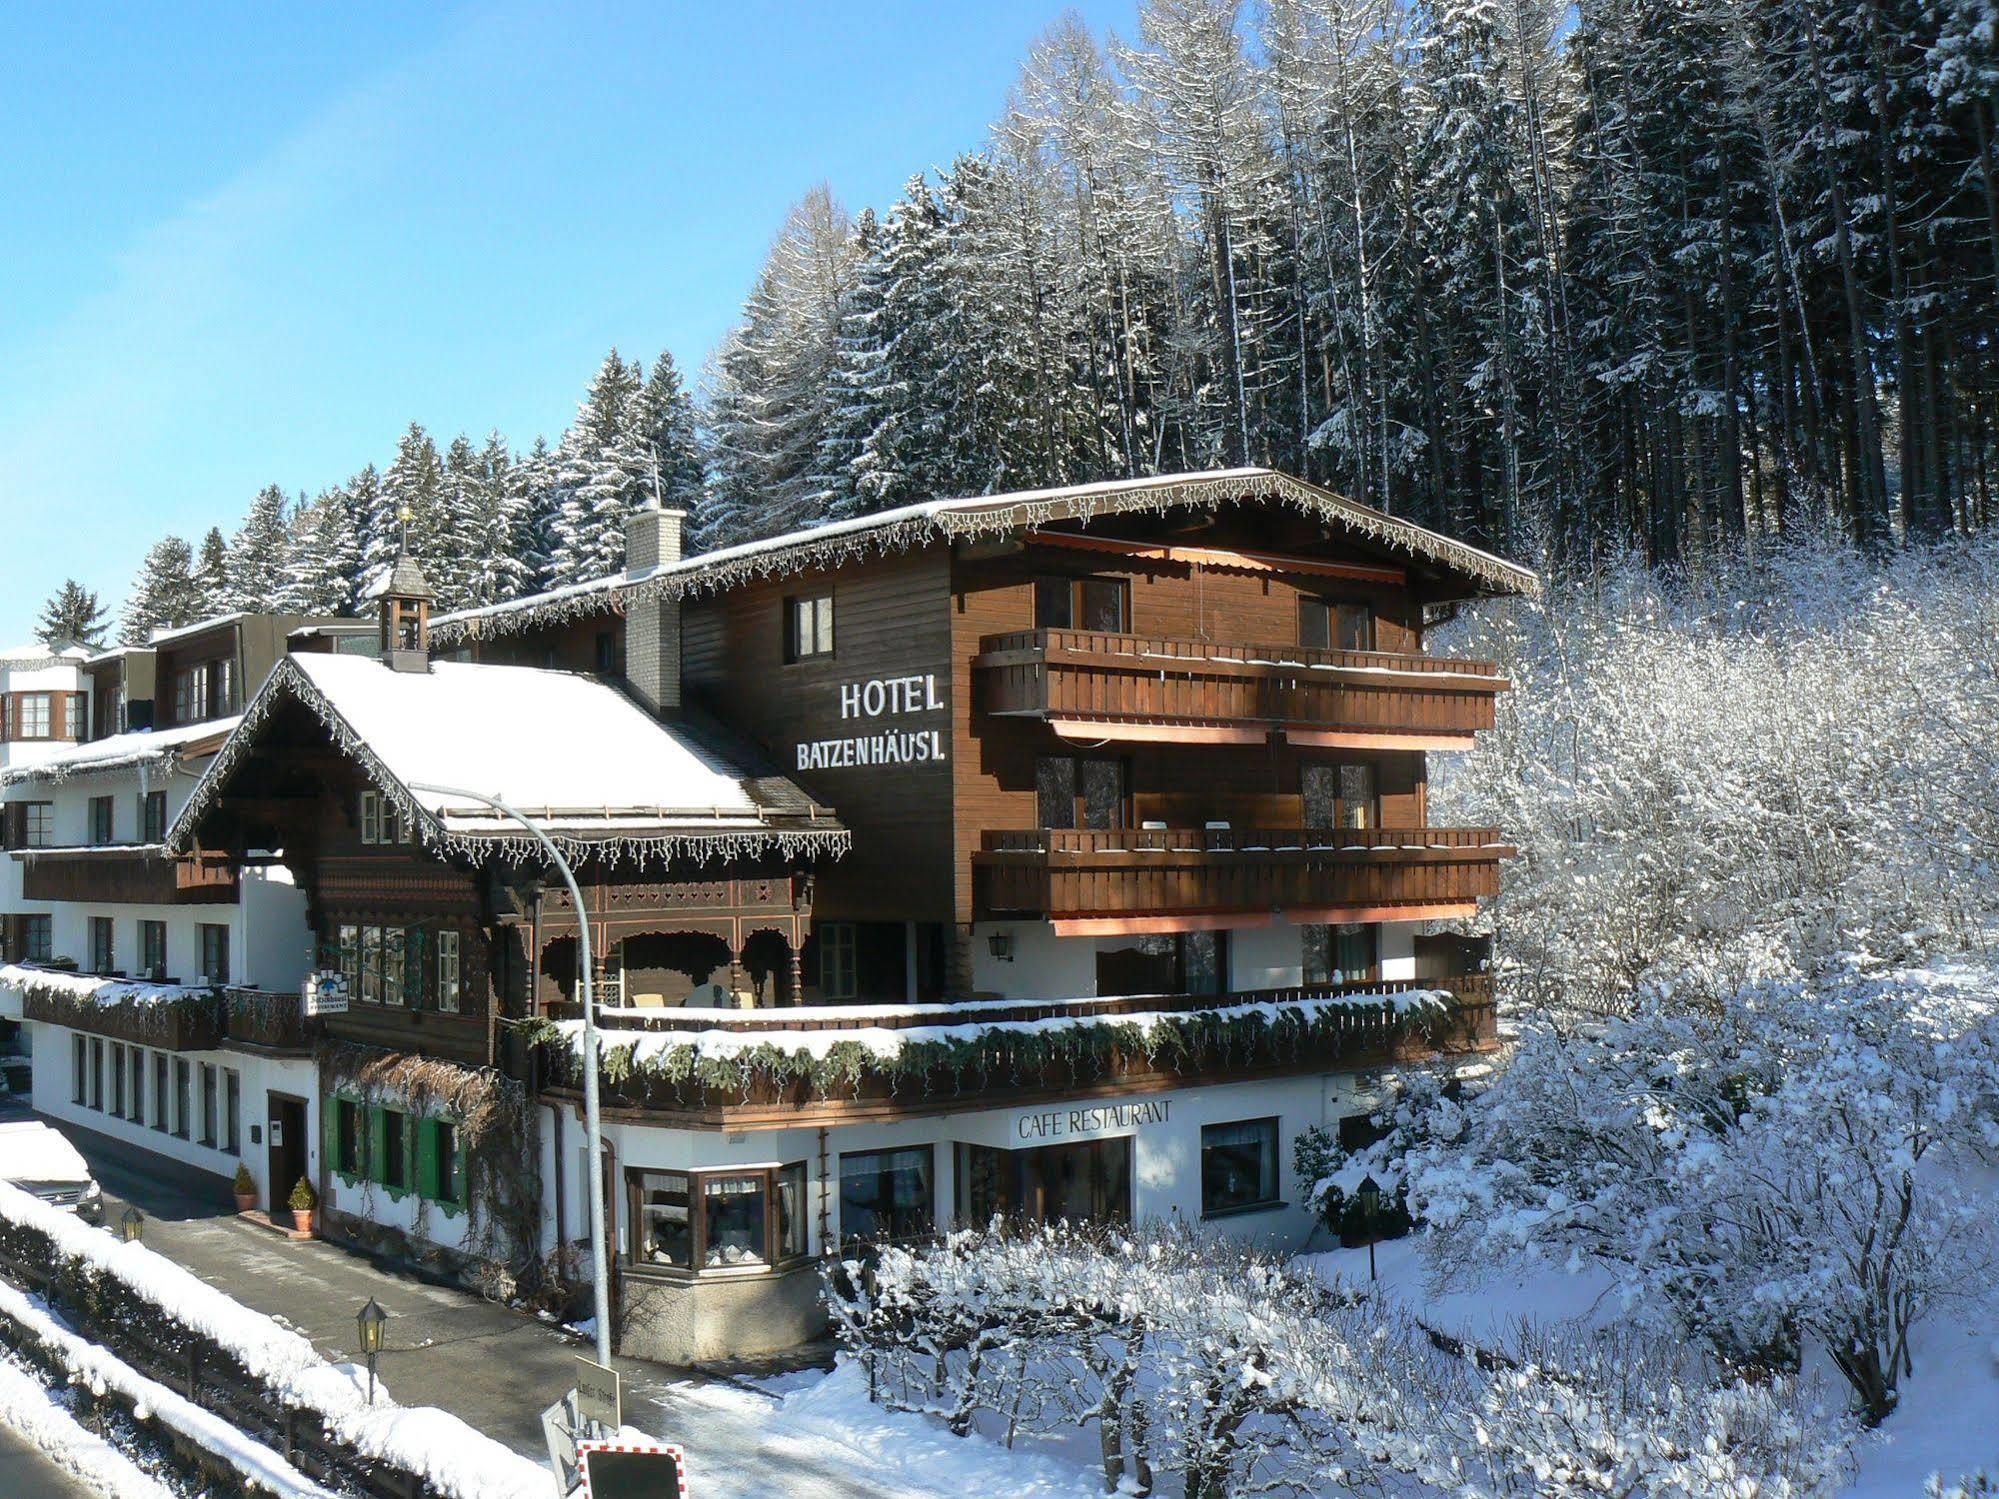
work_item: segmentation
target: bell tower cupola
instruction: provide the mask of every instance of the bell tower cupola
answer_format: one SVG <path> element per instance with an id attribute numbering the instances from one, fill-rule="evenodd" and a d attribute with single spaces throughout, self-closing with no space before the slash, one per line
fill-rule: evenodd
<path id="1" fill-rule="evenodd" d="M 407 506 L 399 510 L 400 534 L 396 559 L 371 583 L 366 596 L 378 606 L 380 659 L 394 671 L 429 672 L 429 609 L 436 596 L 417 561 L 408 554 L 407 537 L 411 512 Z"/>

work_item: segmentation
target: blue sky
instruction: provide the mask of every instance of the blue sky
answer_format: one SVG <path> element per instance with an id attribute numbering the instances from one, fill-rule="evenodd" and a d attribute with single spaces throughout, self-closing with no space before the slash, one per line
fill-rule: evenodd
<path id="1" fill-rule="evenodd" d="M 28 638 L 43 598 L 71 574 L 118 609 L 143 550 L 162 534 L 234 527 L 258 486 L 315 490 L 389 454 L 412 418 L 441 435 L 496 426 L 518 443 L 559 432 L 606 347 L 648 358 L 665 346 L 692 375 L 732 317 L 790 203 L 821 178 L 851 207 L 886 203 L 910 173 L 980 144 L 1030 41 L 1058 16 L 1063 0 L 836 0 L 724 4 L 15 7 L 0 58 L 0 289 L 0 646 Z M 1075 8 L 1098 30 L 1132 28 L 1134 0 L 1085 0 Z"/>

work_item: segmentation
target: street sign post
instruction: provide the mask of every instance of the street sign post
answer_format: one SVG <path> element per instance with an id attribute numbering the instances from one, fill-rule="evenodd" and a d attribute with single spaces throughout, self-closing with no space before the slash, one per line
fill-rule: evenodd
<path id="1" fill-rule="evenodd" d="M 587 1441 L 577 1444 L 583 1471 L 582 1499 L 688 1499 L 684 1454 L 678 1445 L 659 1443 L 613 1443 Z"/>
<path id="2" fill-rule="evenodd" d="M 575 1360 L 577 1367 L 575 1395 L 577 1412 L 583 1419 L 603 1428 L 601 1435 L 606 1437 L 614 1436 L 622 1426 L 621 1385 L 619 1373 L 614 1369 L 579 1356 Z"/>

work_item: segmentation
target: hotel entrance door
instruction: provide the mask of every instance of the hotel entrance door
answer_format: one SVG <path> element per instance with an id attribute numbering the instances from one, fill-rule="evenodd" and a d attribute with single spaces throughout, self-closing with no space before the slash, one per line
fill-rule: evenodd
<path id="1" fill-rule="evenodd" d="M 958 1221 L 966 1226 L 982 1226 L 996 1215 L 1038 1224 L 1055 1222 L 1128 1224 L 1131 1218 L 1131 1138 L 1116 1138 L 1011 1150 L 964 1144 L 957 1145 L 956 1200 Z"/>

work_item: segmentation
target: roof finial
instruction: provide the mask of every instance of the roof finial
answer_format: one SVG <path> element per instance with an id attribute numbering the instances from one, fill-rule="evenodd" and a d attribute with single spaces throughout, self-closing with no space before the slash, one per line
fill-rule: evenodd
<path id="1" fill-rule="evenodd" d="M 399 503 L 396 513 L 399 524 L 398 547 L 398 557 L 406 556 L 408 552 L 409 526 L 414 514 L 413 508 L 406 500 Z"/>

